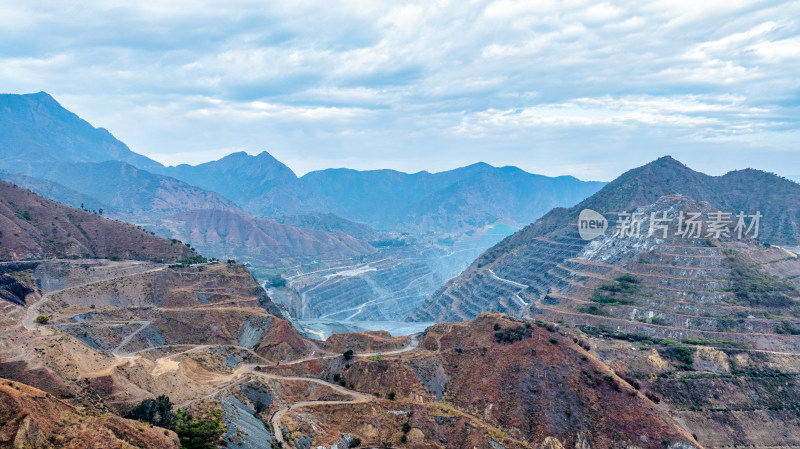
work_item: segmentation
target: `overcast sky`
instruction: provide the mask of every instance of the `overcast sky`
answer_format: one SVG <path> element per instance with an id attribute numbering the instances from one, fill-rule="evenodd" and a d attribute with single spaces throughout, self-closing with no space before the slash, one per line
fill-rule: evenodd
<path id="1" fill-rule="evenodd" d="M 300 174 L 316 169 L 338 167 L 438 171 L 481 161 L 497 165 L 516 165 L 528 171 L 550 175 L 571 174 L 584 179 L 609 180 L 628 169 L 669 153 L 695 169 L 718 175 L 734 168 L 755 167 L 789 176 L 800 176 L 800 1 L 676 0 L 601 3 L 582 1 L 352 1 L 111 1 L 93 2 L 0 0 L 0 90 L 11 93 L 49 92 L 63 105 L 95 125 L 106 128 L 135 151 L 167 164 L 204 162 L 241 149 L 253 154 L 266 150 Z"/>

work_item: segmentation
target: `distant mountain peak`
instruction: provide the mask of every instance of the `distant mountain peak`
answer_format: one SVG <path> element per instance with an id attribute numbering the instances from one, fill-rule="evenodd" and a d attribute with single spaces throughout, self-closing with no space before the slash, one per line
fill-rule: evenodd
<path id="1" fill-rule="evenodd" d="M 23 97 L 28 97 L 36 99 L 43 102 L 51 102 L 57 104 L 59 103 L 48 93 L 44 91 L 39 91 L 39 92 L 28 94 L 24 94 Z"/>
<path id="2" fill-rule="evenodd" d="M 66 109 L 46 91 L 29 94 L 0 94 L 0 168 L 6 169 L 28 175 L 34 175 L 37 167 L 43 164 L 85 162 L 94 163 L 115 160 L 126 162 L 141 169 L 158 172 L 164 167 L 159 163 L 132 151 L 105 129 L 96 128 L 72 112 Z"/>

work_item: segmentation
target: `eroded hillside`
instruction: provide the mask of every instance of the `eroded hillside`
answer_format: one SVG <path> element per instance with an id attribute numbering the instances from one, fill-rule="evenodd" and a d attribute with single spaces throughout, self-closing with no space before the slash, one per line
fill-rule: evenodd
<path id="1" fill-rule="evenodd" d="M 48 200 L 12 184 L 0 181 L 0 260 L 37 259 L 59 257 L 77 257 L 118 258 L 172 262 L 197 256 L 193 250 L 178 242 L 156 237 L 132 225 L 103 218 L 91 212 L 73 208 Z"/>
<path id="2" fill-rule="evenodd" d="M 708 448 L 735 445 L 775 446 L 800 444 L 800 422 L 796 415 L 796 400 L 800 387 L 796 381 L 800 350 L 800 292 L 800 262 L 794 253 L 737 234 L 734 221 L 725 228 L 727 236 L 688 238 L 678 234 L 678 216 L 699 213 L 704 216 L 718 212 L 711 204 L 679 196 L 667 196 L 635 212 L 673 220 L 666 230 L 659 228 L 651 235 L 649 219 L 644 221 L 639 236 L 612 235 L 618 221 L 617 214 L 607 214 L 610 229 L 606 235 L 590 241 L 578 237 L 577 222 L 523 241 L 518 234 L 511 250 L 486 253 L 469 270 L 446 285 L 427 305 L 425 314 L 466 319 L 483 310 L 496 310 L 522 317 L 562 323 L 581 331 L 605 361 L 646 388 Z"/>

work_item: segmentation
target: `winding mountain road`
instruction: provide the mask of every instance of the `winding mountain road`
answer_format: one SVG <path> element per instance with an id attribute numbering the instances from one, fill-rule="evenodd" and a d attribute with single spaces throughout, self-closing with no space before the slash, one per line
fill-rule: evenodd
<path id="1" fill-rule="evenodd" d="M 112 355 L 119 357 L 128 357 L 132 356 L 136 354 L 136 352 L 127 353 L 123 354 L 119 351 L 127 344 L 140 332 L 152 323 L 149 321 L 133 321 L 129 324 L 137 324 L 141 326 L 135 331 L 126 336 L 118 346 L 112 351 Z"/>

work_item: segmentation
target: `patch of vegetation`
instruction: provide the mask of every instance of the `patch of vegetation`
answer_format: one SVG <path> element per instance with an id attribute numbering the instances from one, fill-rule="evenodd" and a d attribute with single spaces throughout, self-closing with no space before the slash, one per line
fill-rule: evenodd
<path id="1" fill-rule="evenodd" d="M 635 379 L 627 375 L 621 375 L 622 379 L 624 380 L 636 390 L 640 390 L 641 386 L 641 384 Z"/>
<path id="2" fill-rule="evenodd" d="M 183 410 L 179 410 L 177 416 L 177 423 L 174 429 L 180 438 L 181 448 L 186 449 L 211 449 L 216 447 L 215 443 L 226 430 L 226 429 L 220 418 L 222 413 L 218 410 L 213 410 L 209 412 L 208 416 L 200 418 L 195 418 Z"/>
<path id="3" fill-rule="evenodd" d="M 387 399 L 394 401 L 396 396 L 396 393 L 393 391 L 392 391 L 387 394 Z"/>
<path id="4" fill-rule="evenodd" d="M 796 328 L 792 326 L 790 322 L 784 321 L 776 327 L 776 333 L 780 334 L 795 335 L 800 335 L 800 328 Z"/>
<path id="5" fill-rule="evenodd" d="M 675 360 L 683 364 L 687 369 L 691 369 L 693 362 L 693 357 L 694 351 L 690 347 L 682 345 L 677 345 L 661 348 L 658 350 L 659 354 L 663 357 Z"/>
<path id="6" fill-rule="evenodd" d="M 737 251 L 726 249 L 724 253 L 726 266 L 731 270 L 730 280 L 732 285 L 725 290 L 734 293 L 737 303 L 757 307 L 785 308 L 794 305 L 794 301 L 790 296 L 799 296 L 797 290 L 787 281 L 768 274 L 759 269 L 758 265 L 746 255 Z"/>
<path id="7" fill-rule="evenodd" d="M 154 399 L 146 399 L 139 403 L 126 417 L 175 431 L 180 439 L 181 448 L 190 449 L 214 449 L 220 436 L 227 430 L 221 420 L 221 410 L 210 410 L 207 416 L 196 418 L 184 410 L 178 410 L 176 414 L 172 412 L 173 404 L 167 396 L 162 395 Z"/>
<path id="8" fill-rule="evenodd" d="M 27 285 L 33 287 L 36 285 L 33 276 L 33 270 L 23 270 L 21 271 L 12 271 L 8 273 L 11 276 L 16 278 L 20 280 Z M 0 233 L 0 237 L 3 235 Z"/>
<path id="9" fill-rule="evenodd" d="M 657 395 L 657 394 L 650 391 L 646 391 L 648 392 L 645 392 L 645 396 L 653 402 L 653 403 L 658 404 L 661 402 L 661 397 Z"/>
<path id="10" fill-rule="evenodd" d="M 36 317 L 36 322 L 40 324 L 45 325 L 49 323 L 50 319 L 47 315 L 41 314 Z"/>
<path id="11" fill-rule="evenodd" d="M 362 442 L 361 439 L 356 437 L 351 440 L 348 446 L 350 448 L 354 448 L 360 446 Z"/>
<path id="12" fill-rule="evenodd" d="M 577 326 L 581 331 L 590 336 L 617 339 L 647 345 L 678 346 L 682 344 L 672 339 L 663 339 L 641 334 L 621 332 L 601 324 L 597 327 L 585 325 Z M 717 347 L 745 349 L 749 347 L 747 344 L 733 341 L 721 340 L 699 339 L 684 339 L 682 343 L 688 345 L 695 345 Z"/>
<path id="13" fill-rule="evenodd" d="M 206 263 L 210 260 L 200 255 L 196 255 L 196 256 L 189 258 L 182 259 L 178 261 L 174 264 L 169 265 L 170 268 L 178 268 L 187 266 L 195 264 L 199 264 Z"/>
<path id="14" fill-rule="evenodd" d="M 286 285 L 286 279 L 279 275 L 274 275 L 267 278 L 266 282 L 268 286 L 273 287 L 279 288 L 287 286 Z"/>
<path id="15" fill-rule="evenodd" d="M 495 339 L 498 344 L 509 344 L 531 337 L 532 333 L 530 326 L 518 326 L 514 328 L 508 327 L 501 331 L 495 333 Z"/>
<path id="16" fill-rule="evenodd" d="M 581 313 L 589 314 L 599 316 L 612 317 L 613 315 L 602 308 L 602 306 L 592 305 L 582 306 L 577 309 Z"/>
<path id="17" fill-rule="evenodd" d="M 154 399 L 146 399 L 139 403 L 126 417 L 127 418 L 145 422 L 168 429 L 174 428 L 177 421 L 177 415 L 172 412 L 173 405 L 167 396 L 162 395 Z"/>
<path id="18" fill-rule="evenodd" d="M 367 360 L 377 362 L 383 362 L 383 359 L 381 355 L 374 355 L 376 356 L 371 356 L 367 358 Z"/>
<path id="19" fill-rule="evenodd" d="M 603 284 L 597 288 L 589 299 L 594 302 L 611 305 L 625 305 L 634 303 L 632 298 L 638 291 L 639 279 L 630 274 L 625 274 L 615 279 L 613 283 L 607 283 Z"/>
<path id="20" fill-rule="evenodd" d="M 640 318 L 636 320 L 643 323 L 658 325 L 664 326 L 667 325 L 667 321 L 660 317 L 649 317 L 647 318 Z"/>
<path id="21" fill-rule="evenodd" d="M 343 356 L 345 360 L 351 360 L 354 356 L 354 351 L 351 349 L 349 349 L 343 353 Z"/>
<path id="22" fill-rule="evenodd" d="M 746 348 L 748 345 L 739 342 L 726 340 L 717 340 L 702 338 L 698 339 L 686 339 L 682 340 L 682 344 L 701 346 L 705 346 L 721 348 Z"/>

